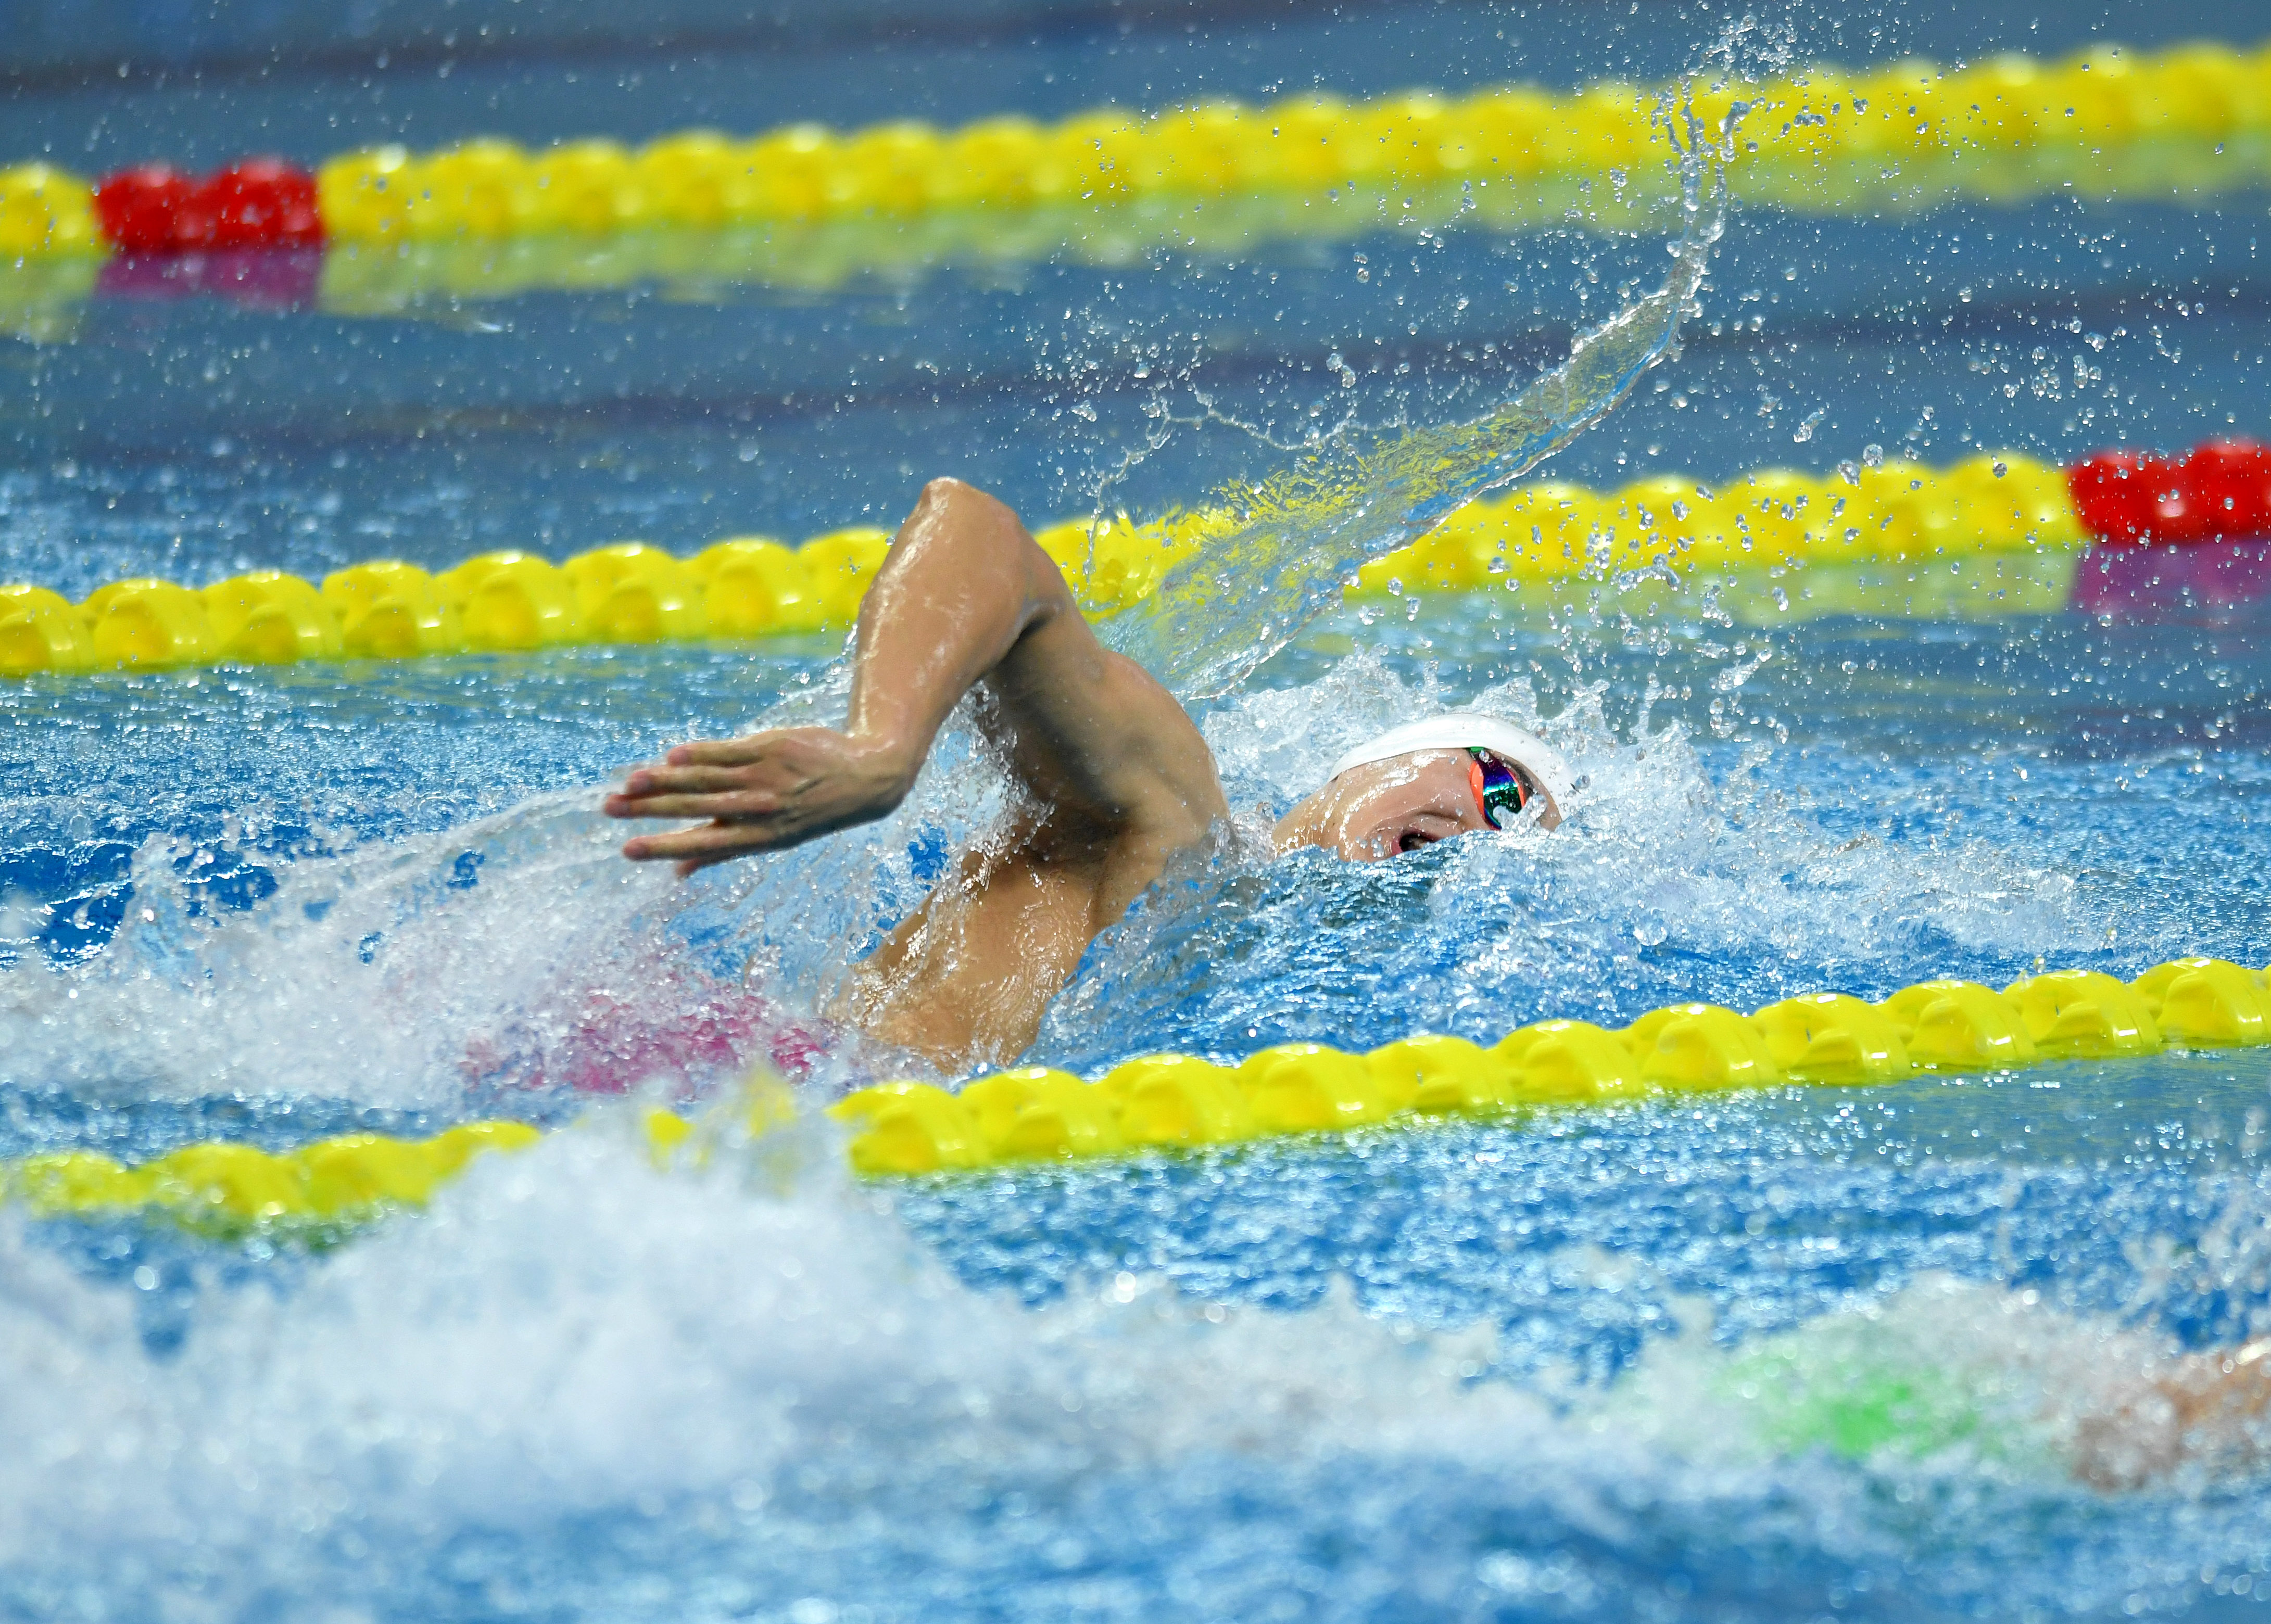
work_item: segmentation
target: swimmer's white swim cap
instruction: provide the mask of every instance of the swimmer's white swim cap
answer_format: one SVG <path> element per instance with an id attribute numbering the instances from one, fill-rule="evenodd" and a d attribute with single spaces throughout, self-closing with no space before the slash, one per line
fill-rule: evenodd
<path id="1" fill-rule="evenodd" d="M 1480 747 L 1521 767 L 1542 792 L 1557 822 L 1565 817 L 1576 781 L 1561 755 L 1538 737 L 1502 719 L 1484 713 L 1452 711 L 1389 730 L 1347 753 L 1333 764 L 1329 779 L 1356 768 L 1414 752 Z"/>

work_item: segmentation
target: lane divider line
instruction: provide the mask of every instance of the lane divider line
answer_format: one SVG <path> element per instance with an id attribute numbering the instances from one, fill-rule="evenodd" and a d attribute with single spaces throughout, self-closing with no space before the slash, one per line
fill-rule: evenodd
<path id="1" fill-rule="evenodd" d="M 2193 956 L 2159 965 L 2127 983 L 2097 971 L 2066 970 L 2024 977 L 2001 990 L 1954 978 L 1925 982 L 1875 1004 L 1830 991 L 1783 999 L 1746 1017 L 1724 1007 L 1687 1002 L 1651 1012 L 1619 1031 L 1560 1019 L 1523 1027 L 1487 1049 L 1456 1036 L 1419 1034 L 1358 1055 L 1313 1043 L 1266 1048 L 1230 1068 L 1176 1053 L 1141 1056 L 1091 1081 L 1042 1066 L 1009 1070 L 947 1088 L 905 1080 L 860 1089 L 827 1109 L 851 1134 L 847 1157 L 859 1175 L 885 1177 L 1104 1160 L 1383 1126 L 1411 1129 L 1674 1096 L 1796 1086 L 1886 1087 L 1924 1075 L 2003 1074 L 2048 1062 L 2260 1046 L 2271 1042 L 2271 984 L 2265 970 Z M 224 1240 L 268 1231 L 326 1242 L 427 1201 L 479 1154 L 533 1146 L 540 1132 L 517 1122 L 475 1122 L 421 1141 L 355 1134 L 279 1153 L 231 1142 L 188 1145 L 133 1168 L 88 1150 L 50 1153 L 0 1164 L 0 1195 L 39 1218 L 145 1218 Z M 649 1156 L 660 1168 L 702 1153 L 694 1122 L 657 1107 L 642 1119 Z M 795 1119 L 787 1089 L 768 1081 L 752 1086 L 739 1126 L 754 1136 Z"/>
<path id="2" fill-rule="evenodd" d="M 2066 471 L 2013 453 L 1981 455 L 1940 470 L 1902 458 L 1814 473 L 1767 468 L 1716 485 L 1662 474 L 1606 493 L 1547 480 L 1472 502 L 1416 542 L 1362 567 L 1347 590 L 1352 602 L 1656 573 L 1664 580 L 1741 579 L 1829 564 L 1914 566 L 1977 558 L 2051 560 L 2050 572 L 1940 582 L 1950 590 L 1841 594 L 1826 581 L 1812 612 L 2035 614 L 2063 609 L 2078 587 L 2073 560 L 2083 546 L 2182 545 L 2271 534 L 2271 449 L 2245 442 L 2212 442 L 2178 458 L 2125 451 L 2103 452 Z M 748 639 L 847 628 L 890 543 L 889 531 L 865 527 L 830 531 L 793 548 L 766 537 L 730 537 L 685 560 L 639 540 L 606 545 L 557 564 L 518 550 L 480 554 L 438 575 L 392 559 L 354 564 L 315 583 L 279 571 L 256 572 L 197 589 L 149 577 L 108 583 L 78 604 L 29 583 L 0 587 L 0 679 L 126 669 L 399 658 L 592 645 Z M 1036 532 L 1093 614 L 1106 615 L 1146 600 L 1230 518 L 1202 508 L 1150 522 L 1066 520 Z"/>
<path id="3" fill-rule="evenodd" d="M 1071 212 L 1024 248 L 1045 257 L 1091 233 L 1123 259 L 1208 234 L 1188 204 L 1283 199 L 1283 219 L 1244 221 L 1263 235 L 1348 235 L 1409 216 L 1547 224 L 1574 206 L 1612 226 L 1631 222 L 1672 194 L 1660 115 L 1674 90 L 1608 80 L 1565 94 L 1507 85 L 1455 98 L 1419 90 L 1355 101 L 1307 93 L 1255 108 L 1222 100 L 1150 112 L 1100 107 L 1047 124 L 1007 115 L 948 130 L 904 119 L 845 132 L 807 122 L 745 138 L 699 129 L 665 136 L 636 150 L 601 137 L 530 148 L 488 137 L 427 153 L 393 145 L 339 154 L 309 170 L 255 156 L 201 176 L 153 162 L 92 182 L 42 161 L 0 168 L 0 261 L 199 255 L 332 245 L 324 301 L 343 309 L 398 308 L 421 284 L 491 295 L 529 286 L 621 285 L 646 277 L 700 271 L 810 282 L 813 270 L 747 256 L 717 234 L 867 221 L 912 233 L 903 244 L 870 234 L 830 271 L 1001 252 L 1018 217 Z M 2154 52 L 2103 45 L 2055 62 L 2008 54 L 1952 70 L 1912 58 L 1857 72 L 1822 63 L 1771 79 L 1699 91 L 1691 106 L 1707 131 L 1743 109 L 1720 155 L 1739 197 L 1817 214 L 1917 208 L 1962 195 L 2003 203 L 2057 193 L 2152 197 L 2260 186 L 2271 172 L 2271 48 L 2197 42 Z M 492 266 L 374 252 L 540 241 L 587 247 Z M 592 257 L 589 244 L 689 232 L 712 234 L 653 256 Z M 83 277 L 37 290 L 66 298 L 93 285 Z"/>

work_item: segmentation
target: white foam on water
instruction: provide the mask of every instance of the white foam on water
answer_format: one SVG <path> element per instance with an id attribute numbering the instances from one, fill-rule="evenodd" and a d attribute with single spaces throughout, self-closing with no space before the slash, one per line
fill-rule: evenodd
<path id="1" fill-rule="evenodd" d="M 922 894 L 909 847 L 926 834 L 942 852 L 999 811 L 999 774 L 971 770 L 967 734 L 957 733 L 934 757 L 907 805 L 878 826 L 681 882 L 665 865 L 629 864 L 619 855 L 627 827 L 598 814 L 601 788 L 546 794 L 445 832 L 274 864 L 277 889 L 248 910 L 191 908 L 182 842 L 155 835 L 134 856 L 130 911 L 111 940 L 84 963 L 54 969 L 31 962 L 0 978 L 0 1079 L 93 1099 L 305 1094 L 391 1108 L 450 1108 L 473 1084 L 592 1072 L 570 1053 L 587 1042 L 595 1009 L 654 1029 L 756 1009 L 758 1025 L 807 1027 L 824 1044 L 830 1034 L 812 1021 L 845 970 Z M 641 1084 L 639 1050 L 673 1049 L 630 1038 L 617 1088 Z M 714 1081 L 740 1069 L 725 1064 L 689 1080 Z"/>
<path id="2" fill-rule="evenodd" d="M 1654 1340 L 1597 1412 L 1638 1427 L 1681 1456 L 1726 1459 L 1821 1450 L 1864 1457 L 1885 1470 L 1940 1469 L 1999 1476 L 2058 1494 L 2071 1491 L 2075 1429 L 2165 1364 L 2172 1353 L 2165 1340 L 2108 1321 L 2074 1316 L 2044 1306 L 2038 1294 L 1933 1273 L 1887 1294 L 1832 1309 L 1799 1328 L 1724 1348 L 1712 1339 L 1709 1315 L 1690 1309 L 1680 1336 Z"/>
<path id="3" fill-rule="evenodd" d="M 1501 1383 L 1472 1381 L 1490 1358 L 1486 1334 L 1422 1334 L 1362 1317 L 1344 1296 L 1300 1316 L 1208 1307 L 1126 1276 L 1096 1282 L 1073 1302 L 1039 1311 L 959 1286 L 915 1247 L 872 1194 L 847 1183 L 832 1137 L 807 1123 L 810 1155 L 790 1178 L 729 1153 L 705 1176 L 656 1174 L 618 1119 L 556 1134 L 525 1154 L 484 1158 L 432 1207 L 318 1264 L 291 1290 L 207 1290 L 179 1353 L 155 1357 L 134 1337 L 125 1290 L 82 1281 L 13 1226 L 0 1239 L 0 1425 L 12 1442 L 0 1470 L 0 1568 L 101 1574 L 123 1561 L 163 1565 L 191 1553 L 229 1587 L 320 1590 L 327 1540 L 437 1542 L 463 1529 L 538 1531 L 601 1509 L 715 1501 L 747 1508 L 824 1490 L 855 1512 L 869 1486 L 952 1479 L 1049 1491 L 1103 1471 L 1158 1472 L 1217 1454 L 1290 1465 L 1351 1454 L 1499 1466 L 1519 1461 L 1556 1518 L 1613 1540 L 1639 1502 L 1754 1495 L 1761 1481 L 1752 1464 L 1671 1464 L 1636 1433 L 1604 1433 Z"/>
<path id="4" fill-rule="evenodd" d="M 112 942 L 85 963 L 56 971 L 30 964 L 0 978 L 0 1075 L 25 1087 L 63 1087 L 86 1099 L 309 1094 L 384 1107 L 452 1109 L 475 1086 L 580 1078 L 579 1086 L 707 1087 L 786 1031 L 860 1072 L 865 1050 L 823 1018 L 843 976 L 927 889 L 915 855 L 926 843 L 934 863 L 1001 813 L 1007 788 L 958 730 L 940 750 L 907 805 L 878 825 L 681 881 L 617 855 L 624 827 L 596 815 L 597 790 L 546 795 L 453 830 L 277 864 L 277 891 L 249 910 L 191 911 L 170 842 L 156 837 L 135 857 L 132 907 Z M 1822 812 L 1776 789 L 1769 745 L 1716 782 L 1681 727 L 1611 726 L 1599 686 L 1547 718 L 1523 679 L 1469 695 L 1360 653 L 1306 686 L 1240 694 L 1201 716 L 1247 842 L 1232 849 L 1228 872 L 1298 896 L 1355 902 L 1366 887 L 1420 886 L 1433 936 L 1462 949 L 1413 1016 L 1445 1022 L 1517 985 L 1538 988 L 1541 1013 L 1599 1014 L 1600 962 L 1657 946 L 1775 965 L 1814 986 L 1918 956 L 1920 942 L 2006 953 L 2089 953 L 2103 934 L 2073 876 L 1980 837 L 1908 845 L 1833 830 Z M 1273 861 L 1263 854 L 1268 825 L 1313 788 L 1337 753 L 1383 727 L 1463 699 L 1543 731 L 1583 781 L 1564 828 L 1461 839 L 1422 876 L 1366 873 L 1310 852 Z M 1049 1015 L 1050 1043 L 1097 1029 L 1130 981 L 1162 985 L 1152 960 L 1188 923 L 1175 898 L 1157 896 L 1103 942 Z M 1263 948 L 1235 968 L 1257 1009 L 1286 992 L 1277 970 L 1313 945 L 1315 908 L 1256 912 Z M 1339 956 L 1364 973 L 1397 975 L 1412 921 L 1390 908 L 1372 925 L 1360 908 Z M 749 1012 L 759 1033 L 689 1057 L 683 1032 Z M 582 1060 L 597 1007 L 645 1032 Z"/>
<path id="5" fill-rule="evenodd" d="M 883 1534 L 949 1546 L 987 1538 L 971 1497 L 1027 1496 L 1083 1538 L 1112 1541 L 1077 1493 L 1095 1481 L 1204 1483 L 1243 1471 L 1329 1482 L 1336 1464 L 1485 1484 L 1493 1516 L 1650 1572 L 1664 1539 L 1781 1554 L 1776 1561 L 1894 1572 L 1925 1551 L 1959 1567 L 1993 1547 L 1982 1519 L 2088 1528 L 2104 1502 L 2070 1475 L 2075 1430 L 2167 1367 L 2165 1343 L 1997 1289 L 1935 1278 L 1731 1352 L 1688 1308 L 1686 1334 L 1654 1340 L 1617 1384 L 1520 1387 L 1492 1376 L 1488 1329 L 1433 1331 L 1359 1314 L 1345 1289 L 1298 1315 L 1206 1304 L 1132 1275 L 1087 1280 L 1067 1302 L 1039 1309 L 957 1283 L 898 1224 L 885 1197 L 846 1180 L 833 1131 L 813 1119 L 687 1174 L 649 1167 L 628 1111 L 614 1110 L 519 1154 L 483 1158 L 425 1214 L 400 1219 L 279 1288 L 204 1289 L 179 1352 L 153 1355 L 136 1335 L 128 1287 L 84 1279 L 11 1219 L 0 1231 L 0 1569 L 102 1598 L 94 1616 L 145 1614 L 194 1596 L 193 1617 L 238 1617 L 258 1598 L 349 1597 L 369 1584 L 358 1553 L 416 1568 L 468 1532 L 550 1546 L 585 1517 L 641 1519 L 763 1546 L 824 1524 L 850 1553 Z M 2066 1583 L 2081 1600 L 2117 1597 L 2168 1549 L 2222 1554 L 2246 1529 L 2180 1510 L 2218 1480 L 2199 1480 L 2126 1519 L 2119 1543 L 2078 1558 Z M 1923 1420 L 1859 1459 L 1840 1458 L 1823 1408 L 1891 1379 L 1925 1395 Z M 1485 1581 L 1507 1593 L 1560 1583 L 1545 1553 L 1485 1557 Z M 1344 1509 L 1321 1503 L 1302 1514 L 1323 1537 L 1341 1539 Z"/>
<path id="6" fill-rule="evenodd" d="M 1469 883 L 1496 892 L 1517 874 L 1538 894 L 1549 885 L 1559 911 L 1595 917 L 1632 916 L 1661 931 L 1651 945 L 1672 935 L 1821 964 L 1901 958 L 1926 925 L 1967 947 L 2087 951 L 2102 945 L 2102 931 L 2083 913 L 2073 876 L 2030 863 L 1984 837 L 1940 842 L 1928 849 L 1894 847 L 1874 834 L 1832 834 L 1813 807 L 1777 790 L 1765 774 L 1774 746 L 1751 745 L 1740 769 L 1716 782 L 1681 723 L 1651 730 L 1646 711 L 1621 735 L 1605 715 L 1607 687 L 1594 684 L 1553 717 L 1541 716 L 1531 683 L 1519 677 L 1466 695 L 1431 671 L 1407 679 L 1374 656 L 1358 654 L 1307 686 L 1245 695 L 1207 716 L 1205 729 L 1237 807 L 1259 825 L 1320 786 L 1326 766 L 1346 748 L 1390 726 L 1450 706 L 1489 711 L 1542 734 L 1566 756 L 1581 783 L 1568 823 L 1549 835 L 1530 827 L 1457 842 L 1457 884 L 1439 888 L 1454 903 Z M 1821 892 L 1841 894 L 1835 916 L 1819 912 Z"/>
<path id="7" fill-rule="evenodd" d="M 1157 1046 L 1186 1046 L 1175 1028 L 1206 1018 L 1205 1045 L 1296 1020 L 1302 1035 L 1344 1042 L 1433 1029 L 1490 1039 L 1529 1020 L 1562 1015 L 1624 1024 L 1644 1009 L 1685 997 L 1751 1004 L 1821 988 L 1871 991 L 1892 965 L 1903 981 L 1947 974 L 1952 953 L 2081 955 L 2103 949 L 2104 924 L 2071 873 L 2043 856 L 1976 835 L 1901 843 L 1854 826 L 1860 819 L 1783 789 L 1775 745 L 1751 745 L 1731 770 L 1711 771 L 1681 724 L 1612 726 L 1600 686 L 1545 717 L 1526 679 L 1454 690 L 1433 671 L 1405 678 L 1374 656 L 1357 655 L 1309 685 L 1239 696 L 1203 717 L 1233 811 L 1247 837 L 1239 857 L 1200 876 L 1174 876 L 1094 947 L 1078 979 L 1051 1007 L 1037 1054 L 1090 1066 L 1107 1060 L 1092 1034 L 1139 1029 Z M 1318 784 L 1341 751 L 1382 729 L 1460 701 L 1542 732 L 1581 779 L 1566 822 L 1550 834 L 1526 823 L 1502 834 L 1473 834 L 1391 864 L 1351 865 L 1314 850 L 1263 857 L 1270 825 Z"/>
<path id="8" fill-rule="evenodd" d="M 13 1081 L 100 1098 L 185 1096 L 231 1092 L 312 1094 L 403 1107 L 445 1103 L 461 1091 L 465 1043 L 503 1010 L 536 1006 L 563 983 L 605 985 L 611 973 L 652 962 L 659 948 L 653 922 L 668 909 L 666 878 L 622 862 L 589 793 L 545 796 L 453 831 L 277 865 L 278 890 L 249 911 L 190 915 L 167 839 L 155 836 L 134 857 L 131 908 L 111 942 L 86 963 L 52 972 L 30 965 L 0 980 L 0 1061 Z M 461 852 L 481 856 L 476 884 L 453 889 Z"/>

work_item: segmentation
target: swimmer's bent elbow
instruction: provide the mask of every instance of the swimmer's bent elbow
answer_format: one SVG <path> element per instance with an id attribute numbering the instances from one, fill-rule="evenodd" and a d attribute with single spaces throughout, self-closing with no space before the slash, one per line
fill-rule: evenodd
<path id="1" fill-rule="evenodd" d="M 1045 618 L 1073 604 L 1073 594 L 1055 560 L 1042 548 L 1016 511 L 1004 501 L 976 486 L 950 475 L 928 478 L 893 548 L 894 553 L 903 555 L 903 568 L 918 568 L 921 555 L 936 555 L 960 583 L 991 578 L 1018 583 L 1015 590 L 1027 601 L 1029 619 L 1034 610 Z"/>

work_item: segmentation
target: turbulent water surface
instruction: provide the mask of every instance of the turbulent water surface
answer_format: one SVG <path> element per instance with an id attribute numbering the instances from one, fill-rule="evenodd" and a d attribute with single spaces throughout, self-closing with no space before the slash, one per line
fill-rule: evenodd
<path id="1" fill-rule="evenodd" d="M 2252 1615 L 2271 1574 L 2271 1499 L 2243 1462 L 2110 1492 L 2076 1475 L 2095 1426 L 2173 1357 L 2271 1330 L 2267 1051 L 2163 1056 L 1862 1091 L 1795 1090 L 880 1186 L 855 1183 L 820 1106 L 892 1062 L 827 1019 L 830 990 L 1002 805 L 1002 787 L 952 730 L 905 807 L 878 826 L 683 882 L 623 863 L 595 803 L 609 776 L 676 739 L 841 709 L 839 644 L 837 641 L 32 680 L 0 687 L 0 1157 L 83 1146 L 130 1160 L 206 1138 L 268 1145 L 516 1116 L 550 1131 L 347 1245 L 205 1242 L 134 1220 L 0 1220 L 0 1615 L 27 1620 L 1927 1619 Z M 2264 431 L 2252 204 L 2044 203 L 1821 223 L 1753 211 L 1635 230 L 1376 232 L 1121 268 L 934 269 L 825 293 L 548 293 L 376 318 L 108 297 L 14 349 L 0 478 L 0 572 L 82 593 L 106 578 L 463 553 L 890 522 L 932 471 L 977 476 L 1036 515 L 1228 502 L 1243 525 L 1156 609 L 1113 629 L 1180 686 L 1219 760 L 1237 826 L 1099 939 L 1047 1016 L 1031 1058 L 1094 1075 L 1134 1053 L 1500 1034 L 1550 1015 L 1619 1025 L 1675 999 L 1729 1004 L 2081 965 L 2129 975 L 2180 953 L 2271 960 L 2271 555 L 2245 544 L 2182 560 L 2045 561 L 2027 614 L 1933 566 L 1856 582 L 1805 572 L 1726 590 L 1608 579 L 1316 610 L 1337 573 L 1538 454 L 1595 481 L 1906 451 L 1932 461 Z M 1474 701 L 1548 732 L 1583 781 L 1564 828 L 1465 837 L 1382 865 L 1268 855 L 1259 835 L 1355 740 L 1427 708 Z M 692 1169 L 656 1170 L 636 1120 L 655 1101 L 721 1120 L 756 1066 L 794 1079 L 798 1123 Z M 1383 7 L 1336 48 L 1416 83 L 1425 49 L 1498 78 L 1468 20 Z M 235 105 L 221 98 L 167 113 L 211 143 Z M 999 49 L 1054 73 L 1061 42 Z"/>

